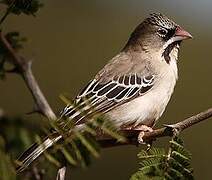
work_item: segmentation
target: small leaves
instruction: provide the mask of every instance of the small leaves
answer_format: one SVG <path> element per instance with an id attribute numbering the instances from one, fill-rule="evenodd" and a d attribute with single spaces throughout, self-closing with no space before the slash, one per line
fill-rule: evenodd
<path id="1" fill-rule="evenodd" d="M 14 14 L 19 15 L 22 13 L 26 14 L 27 15 L 31 15 L 35 16 L 35 13 L 43 6 L 43 2 L 42 4 L 41 0 L 2 0 L 1 3 L 6 4 L 8 7 L 8 11 Z"/>
<path id="2" fill-rule="evenodd" d="M 0 40 L 0 79 L 4 79 L 7 71 L 5 67 L 7 63 L 11 65 L 11 57 L 7 50 L 4 46 L 4 45 Z M 5 35 L 6 38 L 11 45 L 12 47 L 16 52 L 23 48 L 23 42 L 27 41 L 26 40 L 26 38 L 20 36 L 19 32 L 13 31 L 15 32 L 10 32 Z"/>
<path id="3" fill-rule="evenodd" d="M 160 158 L 164 156 L 165 154 L 165 153 L 164 149 L 155 148 L 151 148 L 149 151 L 141 150 L 138 154 L 138 158 L 142 160 L 142 159 L 151 158 L 159 157 Z"/>
<path id="4" fill-rule="evenodd" d="M 104 118 L 100 116 L 96 117 L 96 120 L 92 121 L 92 123 L 90 123 L 98 128 L 100 128 L 104 133 L 109 135 L 115 139 L 117 139 L 118 142 L 126 142 L 126 138 L 119 133 L 113 123 L 114 122 L 112 122 L 104 117 Z"/>
<path id="5" fill-rule="evenodd" d="M 24 37 L 21 37 L 19 32 L 15 31 L 11 32 L 10 32 L 5 35 L 7 36 L 5 36 L 8 41 L 11 45 L 13 49 L 17 51 L 23 48 L 23 42 L 25 42 L 28 40 Z"/>
<path id="6" fill-rule="evenodd" d="M 76 161 L 68 151 L 68 149 L 67 151 L 65 147 L 64 146 L 61 150 L 61 151 L 65 157 L 68 162 L 73 165 L 77 165 L 77 162 Z"/>
<path id="7" fill-rule="evenodd" d="M 0 155 L 1 159 L 1 163 L 4 165 L 0 168 L 1 169 L 0 174 L 0 179 L 4 179 L 7 180 L 7 178 L 3 178 L 2 175 L 5 172 L 9 171 L 9 175 L 5 175 L 8 176 L 8 180 L 13 178 L 9 178 L 13 173 L 14 172 L 10 169 L 16 169 L 12 166 L 16 166 L 20 165 L 20 162 L 18 161 L 13 162 L 14 158 L 17 158 L 23 150 L 27 148 L 32 144 L 34 139 L 35 133 L 39 131 L 40 124 L 39 122 L 28 119 L 28 121 L 18 118 L 14 118 L 5 116 L 1 118 L 0 119 L 0 124 L 1 128 L 0 131 L 0 135 L 4 138 L 6 150 L 1 152 L 4 153 Z M 7 165 L 8 164 L 7 171 L 2 171 L 2 167 Z M 10 158 L 3 158 L 3 154 L 7 155 Z M 7 163 L 8 159 L 12 162 L 9 164 Z M 11 157 L 13 160 L 10 159 Z M 15 174 L 15 170 L 14 171 Z"/>
<path id="8" fill-rule="evenodd" d="M 98 152 L 95 148 L 95 146 L 94 148 L 90 142 L 89 142 L 87 138 L 80 133 L 79 132 L 75 132 L 76 138 L 78 138 L 81 142 L 88 150 L 89 151 L 91 152 L 93 156 L 97 158 L 98 156 L 99 158 L 99 153 Z"/>
<path id="9" fill-rule="evenodd" d="M 58 120 L 50 123 L 52 129 L 56 131 L 53 135 L 62 136 L 64 140 L 56 143 L 51 150 L 45 153 L 47 158 L 52 161 L 51 154 L 58 152 L 58 151 L 63 154 L 63 160 L 60 164 L 66 160 L 67 163 L 71 165 L 85 167 L 90 163 L 90 156 L 97 158 L 101 155 L 99 155 L 100 150 L 99 145 L 95 138 L 98 133 L 104 133 L 114 138 L 118 141 L 125 141 L 125 138 L 118 133 L 116 128 L 113 123 L 99 115 L 95 115 L 86 119 L 86 121 L 82 124 L 76 124 L 74 118 L 70 118 L 64 115 L 62 110 L 61 116 Z M 62 95 L 60 97 L 67 105 L 65 109 L 71 111 L 74 109 L 73 113 L 75 113 L 79 115 L 83 115 L 86 111 L 74 102 L 72 102 L 66 97 Z M 47 130 L 47 135 L 51 138 L 48 131 Z M 60 162 L 61 158 L 56 158 Z"/>
<path id="10" fill-rule="evenodd" d="M 170 180 L 180 179 L 185 180 L 192 180 L 194 179 L 193 175 L 193 171 L 190 166 L 191 156 L 190 152 L 187 151 L 184 147 L 183 141 L 178 137 L 174 136 L 170 142 L 169 145 L 169 150 L 167 154 L 164 149 L 154 148 L 150 149 L 149 151 L 141 150 L 141 151 L 138 155 L 139 159 L 141 159 L 140 165 L 142 166 L 138 170 L 135 174 L 134 173 L 130 179 L 131 180 L 141 180 L 145 179 Z"/>

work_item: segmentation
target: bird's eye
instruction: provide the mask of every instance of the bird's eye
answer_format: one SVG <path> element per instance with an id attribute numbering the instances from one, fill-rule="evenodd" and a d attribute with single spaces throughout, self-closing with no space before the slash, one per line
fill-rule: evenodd
<path id="1" fill-rule="evenodd" d="M 168 30 L 163 28 L 159 28 L 157 32 L 161 37 L 165 37 L 168 32 Z"/>

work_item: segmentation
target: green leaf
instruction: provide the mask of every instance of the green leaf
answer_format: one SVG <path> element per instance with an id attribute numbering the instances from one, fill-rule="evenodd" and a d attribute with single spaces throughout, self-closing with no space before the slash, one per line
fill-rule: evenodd
<path id="1" fill-rule="evenodd" d="M 136 173 L 132 175 L 131 180 L 155 179 L 175 180 L 179 179 L 186 180 L 192 180 L 194 179 L 193 174 L 193 170 L 191 167 L 191 153 L 186 150 L 183 142 L 180 138 L 175 136 L 172 139 L 169 143 L 169 149 L 166 153 L 165 149 L 153 148 L 147 151 L 145 150 L 141 150 L 138 154 L 138 158 L 142 161 L 139 163 L 141 167 L 139 169 Z"/>
<path id="2" fill-rule="evenodd" d="M 161 158 L 165 156 L 165 150 L 161 148 L 151 148 L 148 152 L 144 150 L 141 150 L 138 154 L 138 158 L 142 160 L 142 159 L 155 158 Z"/>
<path id="3" fill-rule="evenodd" d="M 95 121 L 92 122 L 93 125 L 100 128 L 105 133 L 116 139 L 117 139 L 118 142 L 126 142 L 126 138 L 124 136 L 120 135 L 121 134 L 117 131 L 116 127 L 114 127 L 113 123 L 107 119 L 101 117 L 97 117 Z"/>
<path id="4" fill-rule="evenodd" d="M 80 141 L 91 153 L 94 157 L 98 158 L 99 157 L 99 153 L 98 152 L 92 145 L 88 140 L 86 137 L 85 137 L 80 133 L 76 131 L 75 134 L 76 136 Z"/>
<path id="5" fill-rule="evenodd" d="M 70 99 L 65 96 L 67 95 L 61 94 L 60 93 L 59 98 L 67 105 L 73 104 L 73 103 Z"/>
<path id="6" fill-rule="evenodd" d="M 71 153 L 70 153 L 63 147 L 61 150 L 67 161 L 72 165 L 77 165 L 77 163 L 73 157 L 72 157 Z"/>
<path id="7" fill-rule="evenodd" d="M 171 140 L 170 143 L 170 145 L 173 151 L 176 151 L 188 158 L 190 160 L 191 160 L 191 156 L 192 156 L 190 152 L 185 149 L 183 145 L 178 143 L 177 141 L 173 140 Z"/>
<path id="8" fill-rule="evenodd" d="M 58 167 L 61 167 L 61 162 L 60 164 L 59 160 L 57 160 L 54 156 L 50 154 L 46 151 L 45 153 L 44 151 L 44 155 L 47 160 L 51 163 Z"/>
<path id="9" fill-rule="evenodd" d="M 77 160 L 81 163 L 82 167 L 86 167 L 86 164 L 84 159 L 79 149 L 74 141 L 71 141 L 70 143 L 76 156 Z"/>
<path id="10" fill-rule="evenodd" d="M 93 127 L 88 124 L 86 124 L 84 128 L 84 131 L 89 133 L 90 134 L 94 136 L 98 135 L 97 134 L 96 130 L 92 128 Z"/>

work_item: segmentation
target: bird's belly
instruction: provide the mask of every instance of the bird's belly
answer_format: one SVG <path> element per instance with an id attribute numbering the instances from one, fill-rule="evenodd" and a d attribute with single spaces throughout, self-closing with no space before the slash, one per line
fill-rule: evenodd
<path id="1" fill-rule="evenodd" d="M 175 83 L 177 81 L 171 81 L 174 83 L 163 84 L 162 82 L 160 85 L 146 93 L 145 95 L 138 97 L 131 101 L 119 106 L 106 114 L 111 120 L 115 122 L 115 125 L 117 125 L 117 127 L 124 125 L 135 123 L 136 124 L 144 124 L 150 126 L 152 126 L 159 117 L 161 116 L 165 109 L 170 99 L 172 93 L 174 89 Z"/>

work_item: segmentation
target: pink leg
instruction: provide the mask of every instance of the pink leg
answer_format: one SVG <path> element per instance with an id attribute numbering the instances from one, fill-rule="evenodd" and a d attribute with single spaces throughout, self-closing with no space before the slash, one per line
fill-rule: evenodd
<path id="1" fill-rule="evenodd" d="M 152 132 L 153 130 L 152 128 L 146 125 L 140 125 L 134 126 L 134 124 L 129 125 L 124 127 L 122 127 L 122 131 L 123 130 L 131 131 L 129 130 L 135 131 L 139 131 L 138 137 L 137 139 L 139 144 L 145 144 L 143 140 L 143 138 L 145 134 L 145 132 Z"/>
<path id="2" fill-rule="evenodd" d="M 140 131 L 137 139 L 138 139 L 139 144 L 144 144 L 143 138 L 145 134 L 145 132 L 153 132 L 153 129 L 151 127 L 144 125 L 140 125 L 136 126 L 133 130 L 137 130 Z"/>

